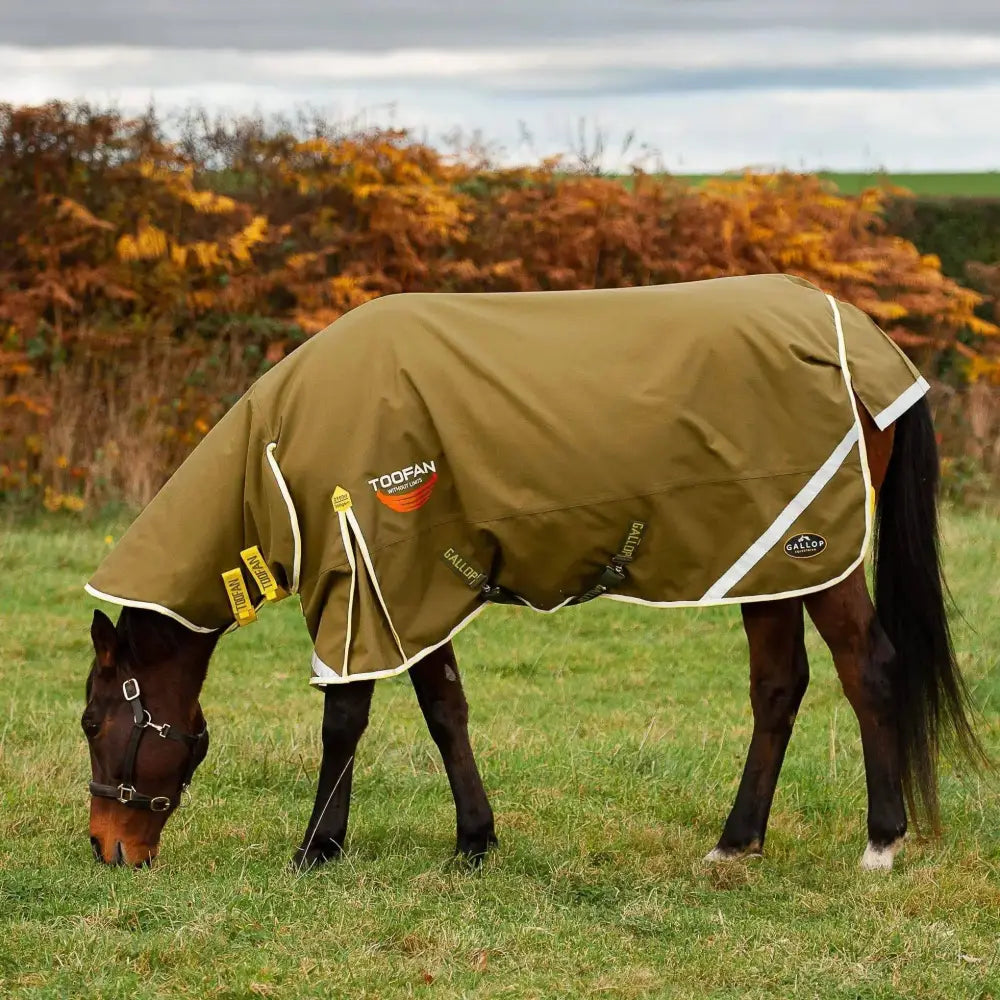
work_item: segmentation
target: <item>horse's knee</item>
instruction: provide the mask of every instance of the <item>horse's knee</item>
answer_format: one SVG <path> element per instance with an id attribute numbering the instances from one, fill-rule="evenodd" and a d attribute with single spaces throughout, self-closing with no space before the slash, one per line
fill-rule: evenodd
<path id="1" fill-rule="evenodd" d="M 463 694 L 457 697 L 453 696 L 448 698 L 432 698 L 426 708 L 426 721 L 434 741 L 448 740 L 466 729 L 468 724 L 468 704 Z"/>
<path id="2" fill-rule="evenodd" d="M 864 641 L 853 646 L 849 655 L 835 655 L 835 662 L 844 692 L 854 706 L 873 712 L 882 717 L 890 716 L 895 710 L 897 693 L 896 673 L 899 667 L 893 644 L 876 618 L 872 618 L 864 635 Z"/>
<path id="3" fill-rule="evenodd" d="M 467 727 L 469 714 L 468 705 L 454 661 L 453 655 L 445 649 L 426 658 L 411 668 L 411 678 L 429 729 L 434 740 L 449 739 L 453 733 L 460 732 Z"/>
<path id="4" fill-rule="evenodd" d="M 809 676 L 807 665 L 779 676 L 762 675 L 753 679 L 751 685 L 751 706 L 757 723 L 768 729 L 784 728 L 793 722 L 808 685 Z"/>

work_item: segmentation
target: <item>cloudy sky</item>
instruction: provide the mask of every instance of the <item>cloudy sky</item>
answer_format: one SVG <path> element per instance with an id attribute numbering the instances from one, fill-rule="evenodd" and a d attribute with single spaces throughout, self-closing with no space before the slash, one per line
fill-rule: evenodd
<path id="1" fill-rule="evenodd" d="M 80 97 L 136 109 L 153 101 L 163 109 L 197 102 L 217 109 L 283 111 L 307 105 L 344 118 L 407 126 L 432 142 L 454 128 L 481 132 L 513 162 L 574 147 L 585 121 L 589 146 L 596 131 L 605 137 L 605 166 L 617 168 L 637 154 L 618 152 L 629 132 L 653 153 L 646 165 L 681 171 L 709 171 L 755 165 L 817 168 L 919 170 L 1000 169 L 1000 2 L 994 0 L 603 0 L 44 0 L 0 0 L 0 100 L 21 103 Z"/>

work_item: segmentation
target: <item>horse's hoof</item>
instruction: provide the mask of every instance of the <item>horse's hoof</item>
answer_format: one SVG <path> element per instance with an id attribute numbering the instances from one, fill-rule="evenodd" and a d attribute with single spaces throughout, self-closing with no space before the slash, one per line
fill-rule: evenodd
<path id="1" fill-rule="evenodd" d="M 456 846 L 456 856 L 463 858 L 473 867 L 477 868 L 481 866 L 485 857 L 489 850 L 497 845 L 498 841 L 494 831 L 490 829 L 470 834 L 459 835 Z"/>
<path id="2" fill-rule="evenodd" d="M 870 840 L 859 864 L 863 871 L 887 871 L 893 868 L 894 857 L 902 847 L 904 838 L 900 837 L 886 846 L 877 847 Z"/>
<path id="3" fill-rule="evenodd" d="M 733 847 L 718 845 L 714 848 L 702 860 L 707 863 L 713 863 L 729 861 L 750 857 L 762 857 L 762 847 L 755 841 L 745 847 Z"/>
<path id="4" fill-rule="evenodd" d="M 311 870 L 324 864 L 328 861 L 338 859 L 342 854 L 342 848 L 336 841 L 331 840 L 321 843 L 312 843 L 308 848 L 302 847 L 298 848 L 289 864 L 292 871 L 297 872 L 303 872 Z"/>

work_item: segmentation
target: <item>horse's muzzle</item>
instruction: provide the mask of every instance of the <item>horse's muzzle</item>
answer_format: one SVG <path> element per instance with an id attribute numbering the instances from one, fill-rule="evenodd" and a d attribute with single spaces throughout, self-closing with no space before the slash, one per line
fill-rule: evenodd
<path id="1" fill-rule="evenodd" d="M 91 835 L 90 842 L 95 859 L 99 862 L 114 866 L 130 866 L 135 868 L 150 867 L 155 856 L 152 852 L 147 851 L 144 857 L 137 861 L 131 861 L 127 859 L 121 840 L 116 840 L 113 851 L 110 857 L 105 857 L 104 851 L 98 837 Z"/>

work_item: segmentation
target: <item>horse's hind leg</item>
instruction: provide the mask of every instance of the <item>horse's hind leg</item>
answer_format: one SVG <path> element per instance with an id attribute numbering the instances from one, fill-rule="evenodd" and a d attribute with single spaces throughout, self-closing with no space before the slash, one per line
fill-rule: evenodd
<path id="1" fill-rule="evenodd" d="M 291 863 L 296 868 L 309 868 L 341 855 L 346 837 L 352 782 L 354 757 L 358 743 L 367 725 L 374 684 L 373 680 L 326 686 L 322 733 L 323 753 L 315 805 L 302 842 Z"/>
<path id="2" fill-rule="evenodd" d="M 451 645 L 447 643 L 420 660 L 409 672 L 418 700 L 432 738 L 440 750 L 455 802 L 457 822 L 457 840 L 456 853 L 460 853 L 478 863 L 489 848 L 497 842 L 494 829 L 494 816 L 486 795 L 471 747 L 468 730 L 468 708 Z"/>
<path id="3" fill-rule="evenodd" d="M 742 605 L 744 627 L 748 638 L 750 665 L 750 696 L 754 719 L 753 732 L 745 766 L 735 802 L 719 842 L 706 859 L 714 860 L 761 851 L 774 792 L 799 705 L 808 685 L 809 671 L 805 647 L 802 602 L 798 598 Z"/>
<path id="4" fill-rule="evenodd" d="M 840 583 L 806 598 L 807 611 L 830 649 L 845 693 L 857 716 L 860 726 L 868 796 L 868 845 L 861 862 L 864 869 L 890 869 L 905 834 L 907 824 L 902 789 L 899 733 L 893 696 L 893 671 L 898 668 L 893 646 L 877 620 L 861 567 Z"/>

